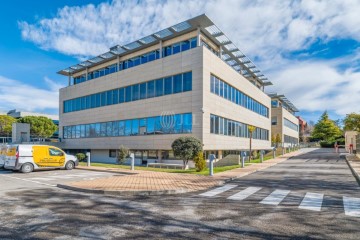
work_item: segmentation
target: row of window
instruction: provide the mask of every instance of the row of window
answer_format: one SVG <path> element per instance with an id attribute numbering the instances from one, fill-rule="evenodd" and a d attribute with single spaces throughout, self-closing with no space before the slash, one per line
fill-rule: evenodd
<path id="1" fill-rule="evenodd" d="M 192 133 L 192 113 L 185 113 L 183 114 L 177 114 L 173 115 L 159 116 L 136 119 L 132 119 L 116 121 L 97 123 L 68 126 L 63 126 L 63 139 L 107 137 L 129 136 L 163 134 L 169 134 Z"/>
<path id="2" fill-rule="evenodd" d="M 284 126 L 285 126 L 293 130 L 298 131 L 298 125 L 285 118 L 284 119 Z"/>
<path id="3" fill-rule="evenodd" d="M 220 57 L 220 55 L 218 51 L 217 51 L 208 44 L 202 40 L 201 41 L 200 45 L 203 46 L 204 46 L 217 56 Z"/>
<path id="4" fill-rule="evenodd" d="M 132 85 L 117 89 L 110 90 L 94 94 L 73 99 L 64 101 L 64 108 L 63 112 L 65 113 L 100 107 L 105 106 L 144 99 L 179 93 L 193 90 L 192 89 L 192 72 L 187 72 L 185 73 L 179 74 L 172 76 L 167 77 L 138 84 Z"/>
<path id="5" fill-rule="evenodd" d="M 211 78 L 210 82 L 211 86 L 210 88 L 211 92 L 230 101 L 246 108 L 250 110 L 263 116 L 267 117 L 269 116 L 269 112 L 268 108 L 242 92 L 223 81 L 211 74 Z"/>
<path id="6" fill-rule="evenodd" d="M 298 138 L 293 137 L 286 135 L 284 135 L 284 143 L 286 143 L 295 144 L 295 145 L 299 143 Z"/>
<path id="7" fill-rule="evenodd" d="M 89 80 L 95 79 L 112 73 L 124 70 L 130 68 L 153 61 L 160 58 L 160 50 L 155 50 L 139 56 L 123 61 L 118 64 L 114 64 L 101 69 L 88 73 L 88 77 L 84 74 L 73 79 L 74 84 L 78 84 L 83 82 Z M 162 56 L 165 57 L 179 53 L 197 47 L 197 37 L 191 39 L 176 43 L 169 46 L 163 47 L 162 52 Z"/>
<path id="8" fill-rule="evenodd" d="M 219 116 L 213 115 L 211 113 L 210 118 L 210 133 L 229 136 L 234 136 L 239 137 L 248 138 L 251 136 L 250 135 L 247 124 L 227 119 Z M 269 132 L 268 130 L 256 127 L 255 131 L 253 133 L 253 139 L 269 140 Z"/>

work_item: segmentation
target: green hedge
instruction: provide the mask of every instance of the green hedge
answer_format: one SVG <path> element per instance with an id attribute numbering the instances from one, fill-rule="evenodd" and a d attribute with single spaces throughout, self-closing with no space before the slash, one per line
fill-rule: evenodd
<path id="1" fill-rule="evenodd" d="M 326 142 L 328 141 L 322 141 L 320 142 L 320 146 L 323 148 L 334 148 L 334 147 L 336 141 L 338 145 L 345 145 L 345 140 L 344 138 L 340 138 L 342 139 L 338 139 L 333 141 Z"/>

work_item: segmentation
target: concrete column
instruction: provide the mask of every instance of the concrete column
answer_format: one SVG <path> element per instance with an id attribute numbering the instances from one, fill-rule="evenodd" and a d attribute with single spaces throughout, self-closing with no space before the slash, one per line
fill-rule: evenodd
<path id="1" fill-rule="evenodd" d="M 218 150 L 218 159 L 222 159 L 222 154 L 223 154 L 222 150 Z"/>
<path id="2" fill-rule="evenodd" d="M 222 58 L 222 48 L 223 47 L 219 46 L 219 57 Z"/>
<path id="3" fill-rule="evenodd" d="M 201 45 L 200 36 L 201 35 L 200 32 L 201 34 L 200 27 L 198 27 L 197 30 L 197 46 L 199 47 Z"/>
<path id="4" fill-rule="evenodd" d="M 121 57 L 117 56 L 117 66 L 118 72 L 120 69 L 120 58 Z"/>
<path id="5" fill-rule="evenodd" d="M 71 84 L 71 75 L 69 73 L 68 78 L 68 86 L 72 85 Z"/>
<path id="6" fill-rule="evenodd" d="M 158 158 L 158 162 L 161 163 L 162 161 L 162 150 L 158 150 L 157 152 Z"/>
<path id="7" fill-rule="evenodd" d="M 85 81 L 88 81 L 88 67 L 86 67 L 86 77 L 85 75 L 86 79 Z"/>
<path id="8" fill-rule="evenodd" d="M 160 53 L 159 51 L 159 57 L 162 58 L 163 58 L 162 53 L 163 44 L 162 40 L 160 40 L 159 45 L 159 49 Z"/>

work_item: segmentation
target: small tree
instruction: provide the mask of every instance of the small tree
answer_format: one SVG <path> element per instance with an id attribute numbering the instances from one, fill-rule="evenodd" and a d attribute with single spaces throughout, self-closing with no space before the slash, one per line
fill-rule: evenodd
<path id="1" fill-rule="evenodd" d="M 271 135 L 271 140 L 272 146 L 275 146 L 276 142 L 276 139 L 274 134 Z"/>
<path id="2" fill-rule="evenodd" d="M 252 155 L 252 141 L 253 133 L 256 129 L 256 127 L 251 125 L 248 125 L 248 129 L 249 133 L 250 141 L 249 158 L 249 162 L 250 162 L 253 156 Z"/>
<path id="3" fill-rule="evenodd" d="M 356 131 L 360 132 L 360 114 L 354 113 L 350 113 L 349 115 L 348 113 L 343 121 L 344 123 L 344 130 L 347 131 Z"/>
<path id="4" fill-rule="evenodd" d="M 311 137 L 314 139 L 322 140 L 328 142 L 333 141 L 338 138 L 342 136 L 342 132 L 335 122 L 329 118 L 327 111 L 325 111 L 322 115 L 317 123 L 318 124 L 315 124 L 313 132 Z"/>
<path id="5" fill-rule="evenodd" d="M 277 148 L 279 145 L 280 143 L 281 145 L 282 140 L 280 134 L 277 134 L 275 138 L 275 143 Z"/>
<path id="6" fill-rule="evenodd" d="M 79 162 L 80 162 L 86 159 L 86 155 L 83 153 L 78 153 L 75 155 Z"/>
<path id="7" fill-rule="evenodd" d="M 124 164 L 127 156 L 128 156 L 129 152 L 129 149 L 126 147 L 122 145 L 120 145 L 118 150 L 117 153 L 117 158 L 118 164 Z"/>
<path id="8" fill-rule="evenodd" d="M 198 172 L 199 172 L 203 171 L 206 167 L 206 162 L 203 156 L 203 152 L 202 151 L 198 153 L 198 154 L 194 159 L 196 170 Z"/>
<path id="9" fill-rule="evenodd" d="M 188 137 L 181 137 L 175 140 L 172 144 L 172 148 L 175 156 L 180 157 L 183 161 L 183 168 L 185 169 L 187 164 L 189 160 L 194 159 L 202 150 L 202 144 L 200 140 L 194 137 Z"/>

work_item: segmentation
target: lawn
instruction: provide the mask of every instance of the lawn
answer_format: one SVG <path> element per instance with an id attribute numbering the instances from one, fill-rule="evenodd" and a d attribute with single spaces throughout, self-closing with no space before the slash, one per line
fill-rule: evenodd
<path id="1" fill-rule="evenodd" d="M 150 167 L 139 166 L 135 166 L 135 170 L 154 171 L 158 172 L 179 173 L 195 174 L 202 175 L 209 175 L 209 169 L 206 169 L 200 172 L 198 172 L 194 169 L 183 170 L 179 169 L 154 168 Z M 111 168 L 130 169 L 130 166 L 128 165 L 108 164 L 104 163 L 91 163 L 91 166 L 109 168 Z M 240 165 L 232 165 L 230 166 L 214 167 L 214 173 L 218 173 L 234 169 L 241 167 Z M 251 164 L 247 161 L 245 162 L 245 166 L 260 162 L 260 159 L 256 159 L 251 161 Z M 87 166 L 86 162 L 80 162 L 79 165 L 82 166 Z M 271 157 L 265 157 L 264 159 L 265 161 L 271 159 Z"/>

